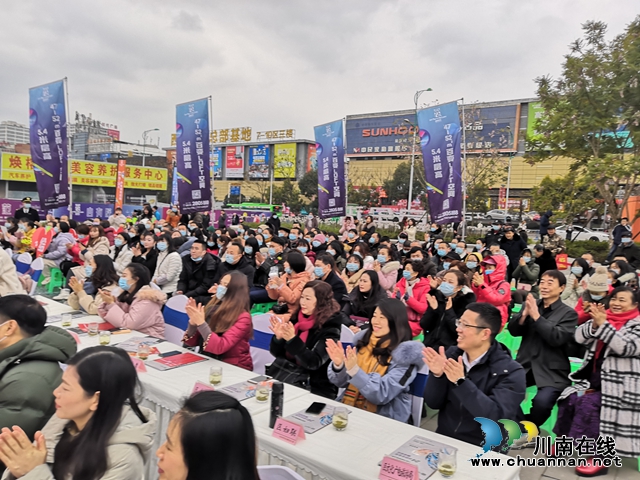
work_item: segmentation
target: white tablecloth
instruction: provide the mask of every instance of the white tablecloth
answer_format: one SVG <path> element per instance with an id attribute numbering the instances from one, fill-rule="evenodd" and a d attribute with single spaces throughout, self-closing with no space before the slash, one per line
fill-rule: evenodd
<path id="1" fill-rule="evenodd" d="M 385 454 L 389 454 L 415 435 L 421 435 L 458 448 L 458 465 L 454 480 L 478 479 L 510 480 L 518 478 L 519 467 L 490 468 L 471 467 L 469 460 L 482 450 L 478 447 L 361 410 L 353 409 L 347 429 L 339 433 L 331 425 L 311 435 L 294 446 L 272 437 L 272 430 L 268 428 L 270 403 L 259 403 L 253 398 L 241 402 L 252 415 L 258 441 L 260 464 L 287 465 L 308 480 L 361 480 L 378 478 L 379 464 Z M 208 382 L 209 368 L 214 365 L 223 365 L 223 376 L 222 387 L 247 380 L 257 374 L 207 357 L 206 361 L 162 372 L 147 366 L 147 373 L 140 373 L 139 377 L 143 387 L 143 399 L 141 404 L 155 411 L 158 418 L 158 430 L 154 444 L 154 452 L 147 470 L 147 479 L 157 479 L 155 450 L 163 443 L 170 419 L 179 409 L 185 397 L 190 394 L 196 381 Z M 313 395 L 307 391 L 285 384 L 284 399 L 284 416 L 306 409 L 314 401 L 337 405 L 338 403 Z M 72 311 L 68 306 L 40 297 L 50 315 Z M 145 336 L 137 331 L 125 334 L 112 335 L 112 345 L 134 337 Z M 81 335 L 79 349 L 99 344 L 98 338 Z M 167 342 L 156 345 L 161 352 L 185 349 Z M 74 319 L 73 325 L 101 320 L 97 315 Z M 485 456 L 496 457 L 496 453 L 490 453 Z"/>

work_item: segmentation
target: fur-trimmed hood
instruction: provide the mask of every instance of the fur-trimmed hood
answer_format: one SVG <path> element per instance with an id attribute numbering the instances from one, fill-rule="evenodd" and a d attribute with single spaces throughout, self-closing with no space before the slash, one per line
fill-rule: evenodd
<path id="1" fill-rule="evenodd" d="M 164 305 L 167 300 L 167 295 L 163 292 L 149 286 L 144 286 L 135 294 L 135 298 L 139 300 L 149 300 L 154 302 L 160 305 Z"/>
<path id="2" fill-rule="evenodd" d="M 424 346 L 421 342 L 409 340 L 401 343 L 391 352 L 391 362 L 399 366 L 405 366 L 416 365 L 419 369 L 424 365 L 422 353 Z M 362 330 L 355 335 L 353 340 L 353 344 L 356 345 L 360 339 L 362 339 L 367 332 L 366 330 Z"/>
<path id="3" fill-rule="evenodd" d="M 395 271 L 397 272 L 401 267 L 401 265 L 399 261 L 391 261 L 382 266 L 382 273 L 387 274 L 388 274 Z"/>

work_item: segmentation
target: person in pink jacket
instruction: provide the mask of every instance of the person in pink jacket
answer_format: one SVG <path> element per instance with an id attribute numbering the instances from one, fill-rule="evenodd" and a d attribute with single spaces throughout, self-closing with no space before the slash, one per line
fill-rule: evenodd
<path id="1" fill-rule="evenodd" d="M 395 294 L 397 298 L 403 301 L 407 307 L 407 313 L 413 337 L 420 335 L 422 331 L 420 324 L 421 319 L 427 309 L 427 300 L 426 296 L 430 289 L 430 282 L 426 275 L 426 266 L 421 262 L 414 262 L 407 260 L 404 264 L 403 278 L 396 284 L 396 290 Z"/>
<path id="2" fill-rule="evenodd" d="M 401 267 L 401 263 L 395 259 L 395 254 L 389 247 L 381 247 L 378 252 L 378 254 L 373 266 L 374 271 L 376 271 L 378 275 L 381 287 L 392 297 L 398 277 L 398 271 Z"/>
<path id="3" fill-rule="evenodd" d="M 311 276 L 306 269 L 306 257 L 297 251 L 292 251 L 287 254 L 283 263 L 285 272 L 281 277 L 270 278 L 266 289 L 269 296 L 272 300 L 276 300 L 281 305 L 287 305 L 287 313 L 279 315 L 284 321 L 288 321 L 291 313 L 299 308 L 299 303 L 303 288 L 305 284 L 311 281 Z"/>
<path id="4" fill-rule="evenodd" d="M 247 278 L 244 274 L 238 271 L 232 271 L 222 277 L 219 285 L 214 285 L 211 290 L 216 293 L 206 307 L 196 303 L 194 299 L 189 299 L 186 309 L 189 319 L 189 325 L 183 340 L 185 346 L 201 346 L 203 353 L 233 365 L 252 371 L 253 367 L 249 341 L 252 337 L 253 333 L 249 301 L 249 290 Z"/>
<path id="5" fill-rule="evenodd" d="M 502 319 L 502 328 L 508 320 L 508 308 L 511 301 L 511 291 L 510 284 L 505 280 L 507 268 L 506 258 L 501 254 L 486 256 L 481 263 L 482 273 L 478 272 L 474 273 L 472 280 L 472 289 L 476 296 L 476 302 L 485 302 L 497 307 L 500 311 Z"/>
<path id="6" fill-rule="evenodd" d="M 99 290 L 103 302 L 98 309 L 99 316 L 107 322 L 117 327 L 125 328 L 138 331 L 147 335 L 164 339 L 164 320 L 161 309 L 167 299 L 166 294 L 149 286 L 151 275 L 146 266 L 132 263 L 124 269 L 122 278 L 120 277 L 118 285 L 123 292 L 116 298 L 110 292 L 103 289 Z"/>

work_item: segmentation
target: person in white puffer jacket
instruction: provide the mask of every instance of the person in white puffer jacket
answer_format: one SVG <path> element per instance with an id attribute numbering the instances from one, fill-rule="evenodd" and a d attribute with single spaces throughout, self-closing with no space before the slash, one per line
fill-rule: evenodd
<path id="1" fill-rule="evenodd" d="M 156 248 L 159 250 L 155 272 L 153 274 L 152 282 L 159 286 L 161 290 L 169 296 L 173 294 L 177 289 L 178 282 L 182 268 L 182 259 L 176 249 L 175 244 L 170 234 L 166 233 L 157 238 Z"/>
<path id="2" fill-rule="evenodd" d="M 111 247 L 111 257 L 114 261 L 114 266 L 118 275 L 122 276 L 124 269 L 132 262 L 133 254 L 128 245 L 130 241 L 130 235 L 125 232 L 121 232 L 114 238 L 114 246 Z"/>

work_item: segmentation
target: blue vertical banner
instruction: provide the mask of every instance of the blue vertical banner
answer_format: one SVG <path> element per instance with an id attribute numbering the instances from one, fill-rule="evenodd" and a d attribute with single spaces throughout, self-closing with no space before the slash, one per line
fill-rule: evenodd
<path id="1" fill-rule="evenodd" d="M 314 127 L 318 167 L 318 182 L 319 218 L 328 218 L 346 215 L 346 188 L 344 154 L 343 120 L 337 121 Z"/>
<path id="2" fill-rule="evenodd" d="M 209 141 L 209 98 L 176 105 L 176 162 L 178 189 L 178 197 L 181 213 L 189 213 L 202 212 L 211 210 L 210 146 Z"/>
<path id="3" fill-rule="evenodd" d="M 461 128 L 457 102 L 449 103 L 421 110 L 417 114 L 420 142 L 428 190 L 428 197 L 431 221 L 439 225 L 461 221 L 463 203 L 461 161 Z"/>
<path id="4" fill-rule="evenodd" d="M 178 186 L 177 167 L 173 168 L 172 188 L 171 201 L 170 199 L 171 205 L 178 205 Z"/>
<path id="5" fill-rule="evenodd" d="M 68 173 L 68 153 L 65 80 L 60 80 L 52 83 L 29 89 L 29 114 L 31 159 L 42 209 L 52 209 L 69 205 L 70 197 Z"/>

